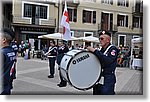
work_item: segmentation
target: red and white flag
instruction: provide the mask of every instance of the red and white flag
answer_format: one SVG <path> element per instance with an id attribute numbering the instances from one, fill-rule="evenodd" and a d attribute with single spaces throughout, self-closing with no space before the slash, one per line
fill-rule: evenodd
<path id="1" fill-rule="evenodd" d="M 63 39 L 66 40 L 70 40 L 71 38 L 70 28 L 69 21 L 69 17 L 67 7 L 66 0 L 65 2 L 65 6 L 62 17 L 61 22 L 62 27 L 63 25 L 63 31 L 64 29 L 63 34 Z"/>

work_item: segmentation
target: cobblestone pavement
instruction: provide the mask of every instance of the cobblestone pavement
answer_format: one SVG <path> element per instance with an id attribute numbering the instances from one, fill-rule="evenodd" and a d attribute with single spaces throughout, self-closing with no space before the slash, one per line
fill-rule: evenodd
<path id="1" fill-rule="evenodd" d="M 56 72 L 55 77 L 51 79 L 47 78 L 47 77 L 49 73 L 48 60 L 34 59 L 24 60 L 24 59 L 20 57 L 18 58 L 17 69 L 17 78 L 18 79 L 14 80 L 14 87 L 12 91 L 12 94 L 36 94 L 40 95 L 44 94 L 63 95 L 92 95 L 92 89 L 85 91 L 81 91 L 74 88 L 69 85 L 66 87 L 61 88 L 56 85 L 59 83 L 59 77 L 56 63 Z M 142 95 L 143 93 L 143 71 L 126 68 L 122 67 L 122 68 L 117 67 L 116 73 L 117 79 L 117 81 L 115 89 L 117 95 Z"/>

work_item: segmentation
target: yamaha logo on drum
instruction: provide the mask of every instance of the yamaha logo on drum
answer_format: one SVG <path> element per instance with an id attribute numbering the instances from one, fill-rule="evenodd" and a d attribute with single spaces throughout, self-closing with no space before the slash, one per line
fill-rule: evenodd
<path id="1" fill-rule="evenodd" d="M 74 64 L 76 64 L 90 57 L 90 55 L 88 54 L 85 55 L 76 59 L 71 62 Z"/>

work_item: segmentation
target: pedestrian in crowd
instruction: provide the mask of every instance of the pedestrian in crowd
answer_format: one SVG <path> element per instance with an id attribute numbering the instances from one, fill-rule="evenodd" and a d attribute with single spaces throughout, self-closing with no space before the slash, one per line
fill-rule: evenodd
<path id="1" fill-rule="evenodd" d="M 1 47 L 2 63 L 2 75 L 1 77 L 3 81 L 1 82 L 3 82 L 2 85 L 2 90 L 1 94 L 4 95 L 9 95 L 11 94 L 12 84 L 12 76 L 14 72 L 14 67 L 16 63 L 16 54 L 12 47 L 10 45 L 15 36 L 14 32 L 11 29 L 7 28 L 3 28 L 0 33 L 1 33 L 0 41 Z"/>
<path id="2" fill-rule="evenodd" d="M 57 54 L 57 47 L 55 45 L 55 41 L 53 40 L 51 41 L 50 42 L 50 46 L 48 52 L 44 55 L 48 56 L 49 60 L 50 76 L 49 74 L 48 78 L 54 78 L 55 70 L 55 62 Z"/>
<path id="3" fill-rule="evenodd" d="M 91 47 L 87 47 L 88 50 L 92 52 L 99 58 L 101 65 L 102 69 L 101 78 L 102 81 L 99 81 L 103 83 L 100 83 L 98 84 L 93 87 L 93 94 L 95 95 L 99 94 L 100 95 L 113 95 L 115 94 L 114 87 L 115 89 L 116 78 L 115 71 L 117 63 L 117 58 L 119 51 L 117 48 L 110 43 L 111 38 L 111 34 L 108 32 L 104 31 L 100 33 L 100 38 L 99 36 L 100 43 L 102 47 L 103 48 L 99 51 L 100 50 L 95 50 L 95 49 Z"/>
<path id="4" fill-rule="evenodd" d="M 143 50 L 140 50 L 138 56 L 139 59 L 143 59 Z"/>
<path id="5" fill-rule="evenodd" d="M 19 46 L 19 50 L 21 54 L 21 57 L 24 57 L 24 52 L 25 48 L 24 41 L 21 41 L 21 44 Z"/>
<path id="6" fill-rule="evenodd" d="M 125 52 L 124 56 L 123 57 L 123 67 L 129 67 L 129 57 L 128 52 Z"/>
<path id="7" fill-rule="evenodd" d="M 79 44 L 76 44 L 74 49 L 79 50 Z"/>
<path id="8" fill-rule="evenodd" d="M 70 50 L 69 49 L 67 45 L 67 41 L 63 40 L 63 42 L 61 42 L 60 46 L 58 48 L 57 63 L 59 66 L 58 71 L 59 69 L 60 83 L 56 85 L 60 87 L 64 87 L 68 84 L 67 83 L 63 78 L 60 71 L 60 64 L 63 57 L 65 53 L 66 53 Z"/>
<path id="9" fill-rule="evenodd" d="M 75 46 L 71 45 L 71 43 L 68 43 L 68 45 L 69 51 L 74 49 L 74 47 Z"/>
<path id="10" fill-rule="evenodd" d="M 46 61 L 47 57 L 45 55 L 46 52 L 48 52 L 48 48 L 46 44 L 45 46 L 42 46 L 42 49 L 41 60 L 45 59 Z"/>
<path id="11" fill-rule="evenodd" d="M 29 41 L 27 40 L 26 39 L 25 46 L 25 54 L 27 59 L 30 59 L 30 57 L 31 45 Z"/>

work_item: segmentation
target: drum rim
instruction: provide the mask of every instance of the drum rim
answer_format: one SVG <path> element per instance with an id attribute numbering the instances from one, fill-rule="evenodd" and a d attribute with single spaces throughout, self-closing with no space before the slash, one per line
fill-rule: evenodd
<path id="1" fill-rule="evenodd" d="M 101 71 L 99 76 L 96 82 L 91 86 L 87 88 L 79 88 L 73 85 L 70 80 L 69 77 L 68 72 L 69 66 L 73 58 L 77 55 L 83 52 L 89 52 L 95 55 L 99 62 L 100 62 L 97 56 L 92 52 L 90 51 L 86 51 L 84 50 L 75 54 L 74 55 L 69 61 L 66 69 L 66 74 L 68 81 L 69 84 L 75 88 L 81 90 L 89 90 L 90 89 L 100 80 L 101 76 L 102 68 L 100 69 Z M 100 64 L 101 64 L 102 63 L 100 63 Z"/>

